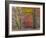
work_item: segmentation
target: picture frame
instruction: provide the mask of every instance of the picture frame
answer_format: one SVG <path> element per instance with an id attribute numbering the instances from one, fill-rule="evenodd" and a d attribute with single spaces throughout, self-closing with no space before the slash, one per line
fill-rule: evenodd
<path id="1" fill-rule="evenodd" d="M 24 2 L 24 1 L 5 1 L 5 37 L 39 36 L 39 35 L 45 35 L 45 3 L 41 3 L 41 2 Z M 14 12 L 14 10 L 19 9 L 20 12 L 22 10 L 25 15 L 27 14 L 27 15 L 31 13 L 34 13 L 32 14 L 32 17 L 29 16 L 27 19 L 28 21 L 30 21 L 30 25 L 29 25 L 29 22 L 28 22 L 28 25 L 27 26 L 25 26 L 26 25 L 26 21 L 25 20 L 22 20 L 22 21 L 25 21 L 24 23 L 25 23 L 25 25 L 21 21 L 22 25 L 24 25 L 24 26 L 19 28 L 19 27 L 16 27 L 14 26 L 14 23 L 13 23 L 14 21 L 13 21 L 13 17 L 14 17 L 13 11 Z M 39 27 L 37 27 L 37 23 L 35 23 L 35 21 L 37 22 L 37 20 L 40 22 L 38 23 L 39 24 Z M 36 20 L 36 18 L 35 17 L 37 17 L 35 16 L 36 15 L 38 16 L 38 14 L 39 14 L 39 18 Z M 17 15 L 17 12 L 15 11 L 16 16 Z M 24 14 L 19 14 L 19 16 Z M 31 18 L 31 20 L 28 20 L 28 18 L 30 19 Z M 33 10 L 34 9 L 34 12 L 32 11 L 31 10 Z M 26 16 L 22 16 L 26 18 Z M 28 11 L 30 9 L 30 12 Z M 29 30 L 26 29 L 28 28 Z M 21 10 L 19 8 L 21 8 Z M 26 28 L 25 30 L 24 28 Z M 31 28 L 30 30 L 29 28 Z M 15 31 L 14 28 L 15 28 Z M 37 14 L 37 13 L 39 13 Z M 19 21 L 18 21 L 20 23 Z M 36 25 L 36 27 L 35 26 Z M 20 29 L 20 28 L 22 28 Z M 32 29 L 32 28 L 34 28 Z M 14 9 L 15 8 L 15 9 Z M 13 9 L 13 10 L 12 9 Z M 23 9 L 23 10 L 22 9 Z M 37 11 L 38 10 L 38 11 Z M 28 12 L 28 13 L 27 12 Z M 36 13 L 36 14 L 35 14 Z M 35 16 L 35 17 L 34 17 Z M 22 17 L 21 17 L 22 18 Z M 15 19 L 16 19 L 16 18 Z M 19 18 L 18 18 L 19 19 Z M 35 19 L 34 19 L 35 18 Z M 32 19 L 33 19 L 33 20 Z M 38 19 L 39 19 L 39 20 Z M 15 21 L 16 22 L 16 21 Z M 33 21 L 33 22 L 32 22 Z M 29 26 L 28 25 L 29 25 Z M 31 26 L 30 26 L 31 25 Z M 34 25 L 34 26 L 33 25 Z M 14 27 L 13 27 L 14 26 Z M 23 28 L 24 27 L 24 28 Z M 18 28 L 18 29 L 17 29 Z M 38 29 L 37 29 L 38 28 Z M 24 29 L 24 30 L 23 29 Z"/>

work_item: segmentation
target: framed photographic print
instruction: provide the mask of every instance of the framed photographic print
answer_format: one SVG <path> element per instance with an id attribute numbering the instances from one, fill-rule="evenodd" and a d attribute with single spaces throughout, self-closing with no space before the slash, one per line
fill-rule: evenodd
<path id="1" fill-rule="evenodd" d="M 22 1 L 24 2 L 20 1 L 22 2 L 18 1 L 5 1 L 5 22 L 6 26 L 5 24 L 6 28 L 5 27 L 6 30 L 5 31 L 6 35 L 5 33 L 6 37 L 12 37 L 25 36 L 31 36 L 44 35 L 45 33 L 45 3 L 37 2 L 26 2 Z"/>

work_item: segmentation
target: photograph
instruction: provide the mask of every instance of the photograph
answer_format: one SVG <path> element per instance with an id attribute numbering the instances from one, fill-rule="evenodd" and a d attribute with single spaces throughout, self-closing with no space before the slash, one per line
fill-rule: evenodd
<path id="1" fill-rule="evenodd" d="M 16 31 L 20 30 L 18 31 L 27 30 L 40 30 L 40 8 L 36 8 L 28 7 L 14 7 L 13 5 L 12 10 L 12 31 Z"/>

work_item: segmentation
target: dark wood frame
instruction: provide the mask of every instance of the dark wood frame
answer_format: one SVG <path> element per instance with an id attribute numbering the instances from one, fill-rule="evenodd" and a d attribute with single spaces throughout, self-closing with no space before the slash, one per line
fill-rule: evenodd
<path id="1" fill-rule="evenodd" d="M 22 1 L 24 2 L 20 1 L 5 1 L 5 37 L 18 37 L 29 36 L 36 36 L 41 35 L 45 35 L 45 3 L 37 2 L 26 2 Z M 32 34 L 28 34 L 16 35 L 8 35 L 9 33 L 8 27 L 9 25 L 8 26 L 9 16 L 8 10 L 9 8 L 9 4 L 15 4 L 16 3 L 27 4 L 32 4 L 43 5 L 43 26 L 44 24 L 43 29 L 43 33 Z"/>

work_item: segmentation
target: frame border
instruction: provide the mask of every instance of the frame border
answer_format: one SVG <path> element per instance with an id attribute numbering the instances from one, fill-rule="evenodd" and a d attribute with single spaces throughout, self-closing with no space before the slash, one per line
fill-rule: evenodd
<path id="1" fill-rule="evenodd" d="M 30 36 L 36 36 L 45 35 L 45 3 L 37 2 L 31 2 L 19 1 L 5 1 L 5 37 L 19 37 Z M 9 6 L 10 2 L 12 4 L 18 3 L 25 4 L 34 4 L 43 5 L 43 33 L 32 34 L 28 34 L 16 35 L 8 35 L 9 33 L 8 27 L 9 17 L 8 8 L 9 10 Z"/>

